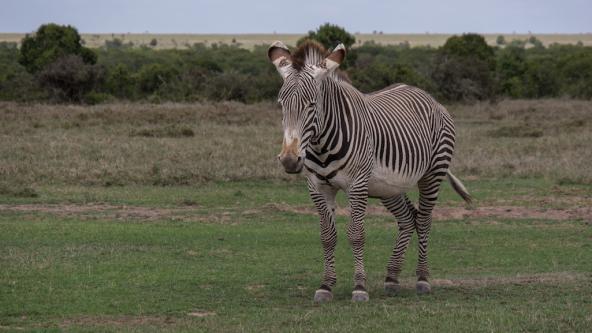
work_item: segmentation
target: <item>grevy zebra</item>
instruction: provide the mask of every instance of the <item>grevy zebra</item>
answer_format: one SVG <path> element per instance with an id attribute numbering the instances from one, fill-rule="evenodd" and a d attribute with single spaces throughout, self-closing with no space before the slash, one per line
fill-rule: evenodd
<path id="1" fill-rule="evenodd" d="M 447 176 L 456 191 L 469 203 L 470 196 L 460 181 L 447 170 L 454 150 L 455 134 L 453 122 L 446 109 L 425 92 L 417 88 L 402 84 L 394 85 L 370 94 L 363 94 L 355 88 L 336 70 L 345 57 L 345 48 L 341 43 L 325 58 L 326 52 L 319 44 L 310 41 L 305 43 L 292 55 L 282 42 L 273 43 L 267 54 L 284 80 L 278 100 L 282 107 L 284 136 L 282 151 L 278 157 L 286 172 L 298 173 L 305 169 L 310 195 L 320 215 L 321 240 L 324 250 L 324 275 L 321 286 L 315 293 L 314 302 L 324 302 L 332 299 L 332 289 L 336 282 L 334 255 L 337 234 L 335 227 L 335 196 L 339 189 L 346 191 L 351 211 L 351 221 L 346 232 L 354 254 L 354 280 L 353 301 L 367 301 L 369 297 L 366 288 L 366 274 L 363 263 L 365 234 L 363 220 L 365 216 L 368 197 L 378 197 L 398 221 L 399 231 L 392 254 L 388 262 L 385 288 L 388 293 L 397 293 L 400 288 L 398 278 L 409 242 L 415 229 L 418 233 L 419 245 L 416 289 L 418 293 L 429 293 L 427 251 L 432 211 L 437 199 L 440 183 Z M 414 206 L 405 193 L 417 184 L 420 195 L 418 207 Z"/>

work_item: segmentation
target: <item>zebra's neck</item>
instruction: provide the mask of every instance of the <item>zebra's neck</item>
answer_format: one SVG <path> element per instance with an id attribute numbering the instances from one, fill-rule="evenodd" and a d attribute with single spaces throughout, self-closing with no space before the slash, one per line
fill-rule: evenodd
<path id="1" fill-rule="evenodd" d="M 309 151 L 306 158 L 311 161 L 311 167 L 317 171 L 323 168 L 329 175 L 337 170 L 344 168 L 354 151 L 364 146 L 359 144 L 353 144 L 357 141 L 365 139 L 363 135 L 365 131 L 361 129 L 366 106 L 363 95 L 350 85 L 339 82 L 332 78 L 328 78 L 322 82 L 317 102 L 317 116 L 316 120 L 317 132 L 311 143 Z"/>

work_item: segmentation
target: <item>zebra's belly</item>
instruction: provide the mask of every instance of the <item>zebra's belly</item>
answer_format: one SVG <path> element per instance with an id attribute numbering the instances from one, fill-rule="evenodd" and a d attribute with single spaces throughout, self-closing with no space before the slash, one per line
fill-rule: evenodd
<path id="1" fill-rule="evenodd" d="M 386 198 L 398 195 L 407 192 L 416 185 L 421 176 L 407 176 L 397 173 L 392 170 L 385 168 L 376 168 L 369 179 L 368 190 L 369 197 Z"/>
<path id="2" fill-rule="evenodd" d="M 406 192 L 415 186 L 423 174 L 421 171 L 418 175 L 407 176 L 385 167 L 379 167 L 373 169 L 368 182 L 368 193 L 369 197 L 382 198 L 386 198 L 398 195 Z M 342 170 L 338 171 L 333 176 L 327 176 L 331 173 L 324 169 L 316 170 L 312 173 L 305 169 L 305 175 L 317 185 L 328 185 L 346 191 L 352 183 L 353 180 L 348 173 Z M 321 177 L 316 176 L 321 175 Z"/>

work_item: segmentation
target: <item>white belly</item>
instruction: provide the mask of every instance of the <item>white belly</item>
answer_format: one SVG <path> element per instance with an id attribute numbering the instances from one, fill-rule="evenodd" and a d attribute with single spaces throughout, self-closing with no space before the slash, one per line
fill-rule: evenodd
<path id="1" fill-rule="evenodd" d="M 374 169 L 369 180 L 368 187 L 368 195 L 371 197 L 382 198 L 386 198 L 405 193 L 416 185 L 421 176 L 411 177 L 405 177 L 387 168 L 380 167 Z M 329 180 L 329 185 L 344 190 L 345 192 L 353 181 L 344 171 L 339 171 L 336 175 Z M 307 171 L 304 173 L 318 185 L 325 185 L 325 182 L 312 175 Z"/>
<path id="2" fill-rule="evenodd" d="M 419 179 L 419 177 L 415 178 L 411 178 L 405 177 L 386 168 L 376 168 L 373 172 L 369 181 L 368 190 L 370 197 L 374 197 L 385 198 L 395 196 L 406 192 L 413 188 Z"/>

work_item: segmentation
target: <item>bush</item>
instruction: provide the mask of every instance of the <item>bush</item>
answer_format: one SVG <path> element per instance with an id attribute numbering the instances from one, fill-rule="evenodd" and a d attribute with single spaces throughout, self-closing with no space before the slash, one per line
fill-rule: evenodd
<path id="1" fill-rule="evenodd" d="M 92 51 L 83 47 L 80 37 L 74 28 L 51 24 L 41 26 L 35 35 L 25 37 L 21 51 L 15 43 L 0 43 L 0 100 L 32 101 L 45 100 L 92 103 L 101 103 L 112 98 L 158 102 L 165 101 L 235 100 L 249 103 L 275 99 L 282 80 L 267 59 L 267 45 L 255 46 L 252 50 L 240 49 L 236 43 L 231 45 L 219 44 L 207 47 L 203 44 L 196 44 L 186 49 L 157 49 L 149 46 L 136 47 L 117 38 L 105 42 L 105 46 Z M 368 41 L 350 51 L 342 66 L 356 87 L 365 92 L 375 91 L 394 83 L 406 83 L 426 90 L 437 97 L 450 101 L 469 101 L 495 98 L 499 96 L 514 98 L 534 98 L 560 96 L 592 99 L 592 47 L 569 45 L 551 45 L 544 47 L 536 37 L 508 42 L 498 36 L 497 43 L 505 42 L 505 47 L 490 48 L 481 36 L 474 34 L 451 37 L 441 48 L 423 47 L 410 47 L 404 43 L 400 45 L 381 45 Z M 305 37 L 318 40 L 328 48 L 333 48 L 340 42 L 351 48 L 356 39 L 341 27 L 325 23 Z M 534 43 L 535 47 L 524 47 L 528 43 Z"/>
<path id="2" fill-rule="evenodd" d="M 117 64 L 114 68 L 110 69 L 106 75 L 105 90 L 112 95 L 119 98 L 128 99 L 133 99 L 135 95 L 135 79 L 129 67 L 123 64 Z"/>
<path id="3" fill-rule="evenodd" d="M 524 96 L 526 91 L 525 82 L 525 73 L 527 72 L 526 53 L 524 49 L 513 46 L 509 46 L 499 52 L 496 65 L 497 81 L 497 94 L 510 97 L 517 98 Z"/>
<path id="4" fill-rule="evenodd" d="M 85 95 L 83 99 L 84 103 L 91 105 L 99 104 L 112 101 L 114 100 L 113 96 L 109 94 L 92 91 Z"/>
<path id="5" fill-rule="evenodd" d="M 85 94 L 93 89 L 100 74 L 98 67 L 86 64 L 80 56 L 76 55 L 65 55 L 45 67 L 45 68 L 39 75 L 39 81 L 43 86 L 47 88 L 53 98 L 58 101 L 77 102 L 83 102 L 83 98 Z"/>
<path id="6" fill-rule="evenodd" d="M 155 93 L 158 90 L 163 86 L 165 86 L 170 83 L 173 78 L 177 75 L 177 71 L 173 68 L 166 65 L 156 64 L 150 64 L 142 67 L 138 74 L 138 81 L 139 87 L 142 93 L 149 94 Z"/>
<path id="7" fill-rule="evenodd" d="M 207 99 L 215 101 L 234 101 L 247 102 L 248 100 L 249 90 L 253 88 L 250 86 L 249 77 L 245 75 L 230 70 L 229 72 L 221 73 L 209 79 L 205 87 L 204 94 Z"/>
<path id="8" fill-rule="evenodd" d="M 97 59 L 96 54 L 88 48 L 82 46 L 81 40 L 80 36 L 75 28 L 70 26 L 62 26 L 55 24 L 46 24 L 39 27 L 36 33 L 31 36 L 27 35 L 22 41 L 20 51 L 19 63 L 23 65 L 30 73 L 36 73 L 42 70 L 48 65 L 67 55 L 77 55 L 85 64 L 95 64 Z"/>
<path id="9" fill-rule="evenodd" d="M 558 95 L 560 90 L 560 85 L 557 78 L 557 74 L 555 68 L 555 61 L 551 58 L 543 58 L 541 59 L 531 59 L 527 60 L 526 65 L 527 69 L 524 75 L 526 90 L 525 88 L 524 96 L 530 98 L 554 97 Z"/>
<path id="10" fill-rule="evenodd" d="M 477 34 L 464 34 L 464 35 L 450 37 L 439 51 L 434 70 L 433 78 L 438 87 L 439 91 L 445 99 L 452 101 L 471 100 L 482 100 L 487 99 L 493 96 L 494 86 L 493 73 L 495 69 L 495 56 L 492 48 L 488 46 L 484 38 Z"/>
<path id="11" fill-rule="evenodd" d="M 563 60 L 564 64 L 562 67 L 562 80 L 564 84 L 563 93 L 569 96 L 588 99 L 592 98 L 592 53 L 584 54 L 573 55 Z"/>
<path id="12" fill-rule="evenodd" d="M 34 76 L 27 72 L 18 62 L 19 51 L 16 43 L 0 42 L 0 100 L 7 100 L 26 101 L 35 100 L 43 98 L 43 93 L 36 81 Z"/>

